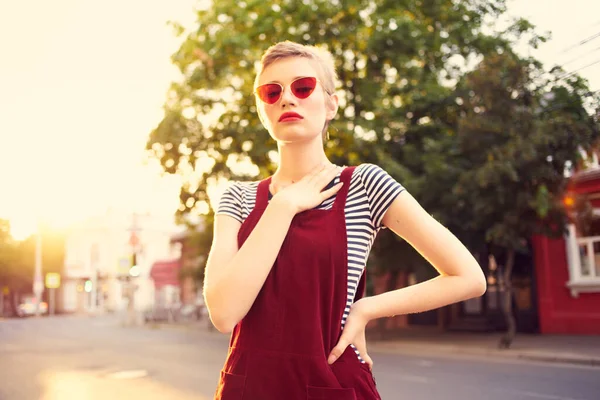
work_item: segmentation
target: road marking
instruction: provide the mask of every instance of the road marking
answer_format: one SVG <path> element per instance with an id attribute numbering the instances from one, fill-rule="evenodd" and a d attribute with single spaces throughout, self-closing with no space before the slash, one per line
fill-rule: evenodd
<path id="1" fill-rule="evenodd" d="M 569 397 L 558 396 L 539 393 L 527 391 L 516 391 L 512 390 L 508 392 L 517 395 L 527 396 L 541 399 L 558 400 L 583 400 L 581 399 L 577 399 Z"/>
<path id="2" fill-rule="evenodd" d="M 136 379 L 144 377 L 148 375 L 148 374 L 146 370 L 126 370 L 124 371 L 120 371 L 112 373 L 106 375 L 107 378 L 116 379 Z"/>
<path id="3" fill-rule="evenodd" d="M 419 360 L 416 364 L 421 367 L 430 367 L 434 366 L 434 362 L 427 360 Z"/>
<path id="4" fill-rule="evenodd" d="M 401 379 L 413 382 L 421 383 L 426 384 L 430 383 L 430 380 L 427 378 L 423 376 L 411 375 L 402 374 L 400 377 Z"/>

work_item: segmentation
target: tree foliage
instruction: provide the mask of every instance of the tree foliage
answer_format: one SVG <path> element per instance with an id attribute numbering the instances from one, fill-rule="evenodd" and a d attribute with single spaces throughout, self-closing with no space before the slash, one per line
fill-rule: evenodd
<path id="1" fill-rule="evenodd" d="M 15 241 L 10 234 L 10 225 L 8 221 L 0 220 L 0 288 L 5 286 L 14 292 L 18 292 L 27 293 L 31 293 L 35 267 L 35 251 L 36 241 L 35 234 L 22 241 Z M 42 232 L 42 274 L 49 272 L 62 272 L 64 263 L 64 235 L 45 228 Z"/>
<path id="2" fill-rule="evenodd" d="M 341 99 L 340 113 L 332 126 L 327 152 L 334 162 L 351 165 L 363 162 L 377 162 L 413 191 L 418 190 L 425 163 L 421 156 L 435 136 L 447 132 L 446 123 L 420 126 L 419 121 L 436 113 L 436 105 L 452 91 L 448 83 L 460 76 L 460 62 L 451 61 L 469 59 L 506 45 L 508 39 L 483 33 L 484 18 L 496 18 L 505 11 L 505 1 L 372 1 L 356 0 L 341 2 L 307 0 L 302 2 L 282 1 L 267 2 L 226 0 L 212 3 L 209 8 L 197 12 L 197 26 L 184 37 L 180 48 L 173 56 L 173 62 L 182 72 L 182 81 L 173 83 L 165 105 L 165 117 L 149 137 L 148 146 L 168 173 L 182 173 L 190 179 L 182 188 L 180 214 L 189 213 L 198 202 L 207 202 L 207 186 L 212 179 L 249 179 L 273 173 L 275 144 L 258 120 L 252 91 L 256 64 L 265 50 L 277 41 L 288 40 L 325 46 L 335 55 L 341 84 L 338 93 Z M 246 162 L 253 164 L 256 169 L 239 167 Z"/>
<path id="3" fill-rule="evenodd" d="M 457 98 L 460 104 L 456 138 L 447 154 L 455 154 L 447 163 L 460 167 L 451 193 L 457 208 L 455 224 L 461 223 L 466 231 L 472 234 L 478 231 L 487 244 L 504 250 L 507 262 L 503 266 L 505 293 L 503 309 L 507 319 L 508 334 L 502 341 L 503 346 L 509 347 L 516 329 L 512 310 L 512 272 L 516 252 L 526 252 L 529 239 L 535 234 L 557 237 L 563 236 L 566 220 L 562 199 L 568 184 L 567 170 L 569 165 L 578 164 L 582 153 L 595 147 L 600 136 L 598 120 L 585 109 L 587 100 L 597 108 L 599 99 L 593 97 L 584 81 L 575 75 L 566 80 L 555 75 L 540 81 L 541 66 L 533 60 L 521 59 L 510 51 L 487 55 L 474 71 L 467 74 L 457 87 Z"/>
<path id="4" fill-rule="evenodd" d="M 362 0 L 334 1 L 306 0 L 302 2 L 282 1 L 265 2 L 224 0 L 198 11 L 196 26 L 187 33 L 183 27 L 173 24 L 177 32 L 182 35 L 182 44 L 171 59 L 181 72 L 181 80 L 172 84 L 165 106 L 165 116 L 148 139 L 148 148 L 160 161 L 166 172 L 183 174 L 189 180 L 181 187 L 179 216 L 197 212 L 208 204 L 208 186 L 222 179 L 248 180 L 269 175 L 276 167 L 275 144 L 259 122 L 252 93 L 256 65 L 267 48 L 278 41 L 287 40 L 324 46 L 334 54 L 340 82 L 337 92 L 341 100 L 339 114 L 330 126 L 330 139 L 326 144 L 326 152 L 334 163 L 349 165 L 370 162 L 379 164 L 427 206 L 432 206 L 437 200 L 437 183 L 429 180 L 430 170 L 440 167 L 444 158 L 439 155 L 437 141 L 453 133 L 456 116 L 447 112 L 447 101 L 452 98 L 453 84 L 460 78 L 464 64 L 492 51 L 507 48 L 513 39 L 532 29 L 520 20 L 503 33 L 485 33 L 486 21 L 499 17 L 505 10 L 505 0 L 484 1 L 474 0 L 458 2 L 447 0 L 366 1 Z M 394 247 L 395 239 L 390 237 L 391 246 L 373 249 L 375 255 L 406 247 Z M 434 212 L 437 218 L 444 219 L 440 212 Z"/>
<path id="5" fill-rule="evenodd" d="M 567 77 L 559 70 L 548 76 L 538 61 L 517 57 L 512 49 L 517 41 L 527 38 L 531 47 L 545 40 L 527 20 L 519 19 L 502 32 L 489 25 L 506 12 L 506 0 L 368 0 L 240 1 L 222 0 L 197 11 L 197 22 L 191 30 L 172 24 L 183 42 L 171 59 L 181 72 L 181 80 L 172 83 L 165 106 L 165 117 L 151 133 L 146 147 L 158 158 L 166 172 L 182 174 L 188 179 L 181 189 L 180 217 L 210 206 L 207 188 L 221 179 L 247 180 L 264 178 L 276 169 L 276 146 L 257 118 L 253 89 L 256 66 L 267 47 L 282 40 L 325 46 L 334 55 L 339 78 L 340 111 L 331 125 L 326 151 L 332 162 L 348 166 L 366 162 L 378 164 L 404 185 L 432 215 L 453 231 L 475 252 L 491 243 L 506 248 L 517 249 L 534 233 L 558 234 L 563 227 L 564 215 L 559 202 L 566 181 L 563 173 L 566 165 L 577 162 L 579 149 L 589 149 L 597 138 L 597 122 L 585 111 L 596 108 L 598 100 L 589 96 L 586 83 L 576 76 Z M 423 260 L 393 235 L 383 236 L 376 244 L 372 254 L 377 265 L 386 270 L 415 269 Z M 210 243 L 210 232 L 205 232 L 204 243 Z M 389 262 L 403 258 L 405 263 Z"/>

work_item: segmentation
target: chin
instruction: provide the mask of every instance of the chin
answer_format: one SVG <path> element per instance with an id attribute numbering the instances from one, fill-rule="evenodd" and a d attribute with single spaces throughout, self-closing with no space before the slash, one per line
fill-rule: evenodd
<path id="1" fill-rule="evenodd" d="M 310 141 L 314 140 L 316 136 L 320 137 L 320 134 L 314 135 L 316 134 L 306 132 L 304 129 L 286 129 L 275 133 L 271 135 L 275 140 L 281 142 L 286 143 L 303 142 Z"/>

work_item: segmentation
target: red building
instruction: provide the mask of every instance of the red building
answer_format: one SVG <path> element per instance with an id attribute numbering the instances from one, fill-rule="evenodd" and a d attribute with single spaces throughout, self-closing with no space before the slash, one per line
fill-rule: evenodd
<path id="1" fill-rule="evenodd" d="M 600 334 L 600 167 L 577 172 L 570 178 L 568 199 L 574 208 L 573 222 L 567 226 L 567 232 L 562 239 L 552 239 L 542 236 L 534 236 L 529 242 L 527 251 L 516 253 L 512 276 L 513 296 L 513 308 L 519 332 L 525 333 L 591 335 Z M 378 327 L 384 330 L 402 329 L 411 326 L 424 326 L 444 330 L 491 332 L 506 330 L 506 324 L 502 309 L 502 300 L 504 296 L 503 269 L 506 260 L 490 258 L 483 254 L 477 256 L 487 279 L 488 287 L 484 296 L 428 312 L 394 317 L 370 324 L 370 328 Z M 378 277 L 371 275 L 373 295 L 416 283 L 429 278 L 407 273 L 399 273 L 393 286 L 389 284 L 390 275 Z M 581 205 L 588 204 L 587 208 Z"/>
<path id="2" fill-rule="evenodd" d="M 585 224 L 576 215 L 568 226 L 568 232 L 563 239 L 554 240 L 543 237 L 533 237 L 534 256 L 536 271 L 539 325 L 539 332 L 545 334 L 600 334 L 600 168 L 593 168 L 576 173 L 571 177 L 569 194 L 567 198 L 573 205 L 587 202 L 592 206 Z"/>

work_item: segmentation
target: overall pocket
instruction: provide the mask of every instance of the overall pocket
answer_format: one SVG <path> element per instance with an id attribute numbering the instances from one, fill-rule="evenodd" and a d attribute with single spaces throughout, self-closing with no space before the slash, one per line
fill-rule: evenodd
<path id="1" fill-rule="evenodd" d="M 246 377 L 242 375 L 237 375 L 221 371 L 221 378 L 215 396 L 215 400 L 241 400 L 244 392 L 245 384 Z"/>
<path id="2" fill-rule="evenodd" d="M 307 386 L 307 400 L 357 400 L 355 392 L 353 388 L 325 388 L 319 387 Z"/>

